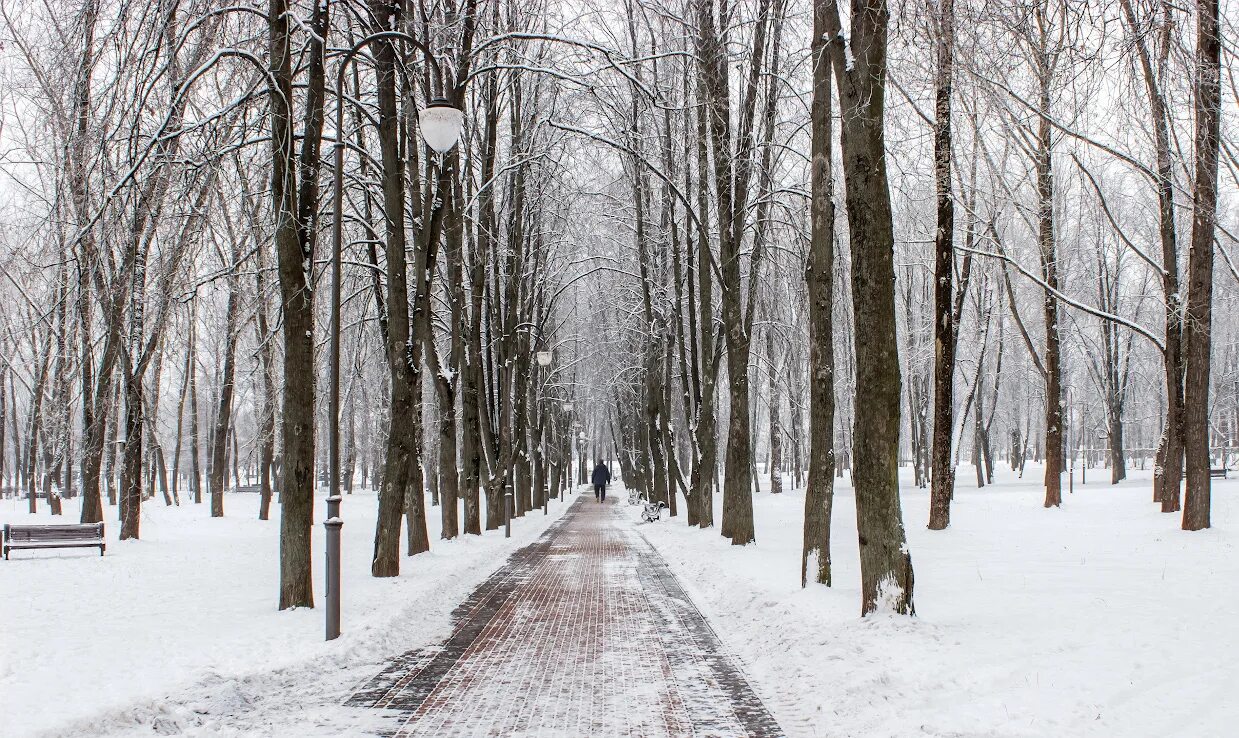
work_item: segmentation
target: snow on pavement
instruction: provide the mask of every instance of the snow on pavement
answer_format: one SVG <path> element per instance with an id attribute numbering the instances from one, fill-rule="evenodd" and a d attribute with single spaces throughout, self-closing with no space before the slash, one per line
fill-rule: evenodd
<path id="1" fill-rule="evenodd" d="M 558 738 L 629 736 L 676 738 L 690 735 L 765 738 L 782 734 L 697 609 L 692 606 L 662 557 L 641 538 L 619 491 L 602 506 L 586 493 L 543 537 L 514 556 L 461 605 L 455 631 L 447 642 L 425 651 L 405 654 L 350 699 L 349 705 L 392 712 L 392 728 L 382 735 L 435 738 L 488 736 Z"/>

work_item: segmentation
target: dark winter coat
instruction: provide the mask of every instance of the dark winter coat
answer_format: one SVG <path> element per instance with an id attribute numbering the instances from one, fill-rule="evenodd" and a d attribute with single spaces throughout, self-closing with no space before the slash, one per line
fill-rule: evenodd
<path id="1" fill-rule="evenodd" d="M 609 483 L 611 479 L 611 474 L 606 464 L 599 462 L 592 472 L 592 483 L 595 485 L 604 485 Z"/>

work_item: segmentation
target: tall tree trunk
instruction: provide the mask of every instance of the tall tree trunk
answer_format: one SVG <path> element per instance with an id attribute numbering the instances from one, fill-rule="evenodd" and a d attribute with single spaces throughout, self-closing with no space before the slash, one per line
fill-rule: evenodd
<path id="1" fill-rule="evenodd" d="M 805 378 L 799 350 L 794 349 L 791 357 L 784 367 L 789 396 L 790 423 L 789 428 L 791 453 L 790 464 L 792 475 L 792 490 L 803 488 L 805 470 L 803 440 L 803 411 L 802 407 L 804 394 L 802 383 Z"/>
<path id="2" fill-rule="evenodd" d="M 6 452 L 7 418 L 9 410 L 5 388 L 8 371 L 8 365 L 0 366 L 0 498 L 4 498 L 5 492 Z"/>
<path id="3" fill-rule="evenodd" d="M 833 197 L 832 144 L 832 88 L 831 63 L 828 46 L 834 0 L 813 0 L 813 94 L 811 112 L 811 237 L 805 271 L 808 299 L 809 350 L 809 445 L 801 568 L 802 588 L 810 582 L 831 586 L 830 534 L 835 466 L 834 439 L 835 392 L 834 379 L 834 337 L 833 316 L 835 209 Z"/>
<path id="4" fill-rule="evenodd" d="M 186 351 L 186 357 L 183 368 L 181 388 L 177 404 L 178 409 L 172 466 L 171 494 L 175 503 L 179 506 L 180 502 L 179 492 L 182 448 L 184 440 L 184 420 L 190 374 L 192 367 L 192 341 L 190 341 Z"/>
<path id="5" fill-rule="evenodd" d="M 1154 501 L 1161 501 L 1163 512 L 1177 512 L 1180 507 L 1180 488 L 1183 466 L 1183 385 L 1184 381 L 1182 303 L 1180 292 L 1174 194 L 1174 165 L 1171 148 L 1169 115 L 1153 53 L 1147 44 L 1147 35 L 1136 30 L 1144 27 L 1136 17 L 1130 0 L 1121 0 L 1124 14 L 1132 31 L 1133 47 L 1137 53 L 1148 100 L 1157 162 L 1155 182 L 1158 202 L 1159 237 L 1162 253 L 1162 285 L 1165 326 L 1165 349 L 1163 355 L 1167 409 L 1164 428 L 1155 457 L 1154 480 Z M 1170 51 L 1173 4 L 1162 0 L 1156 10 L 1160 12 L 1159 59 L 1165 60 Z"/>
<path id="6" fill-rule="evenodd" d="M 124 379 L 122 385 L 125 397 L 125 436 L 121 451 L 120 490 L 121 540 L 136 539 L 140 538 L 141 504 L 142 499 L 141 478 L 141 466 L 143 455 L 144 400 L 142 390 L 142 369 L 132 366 L 130 357 L 125 357 L 121 363 Z"/>
<path id="7" fill-rule="evenodd" d="M 100 381 L 103 376 L 110 375 L 114 347 L 110 330 L 104 345 L 99 377 L 95 377 L 94 341 L 90 293 L 91 271 L 95 267 L 96 249 L 94 228 L 86 227 L 92 218 L 94 205 L 91 200 L 88 155 L 92 109 L 92 81 L 95 64 L 95 30 L 99 12 L 99 2 L 90 0 L 84 4 L 79 22 L 82 28 L 82 53 L 78 61 L 73 87 L 73 144 L 67 147 L 67 177 L 76 225 L 82 235 L 79 242 L 78 291 L 83 442 L 81 468 L 83 496 L 81 514 L 81 523 L 103 522 L 99 467 L 103 451 L 104 418 L 98 416 L 98 409 L 107 407 L 107 384 Z M 101 385 L 105 389 L 102 396 L 97 393 Z M 21 443 L 15 432 L 14 445 Z"/>
<path id="8" fill-rule="evenodd" d="M 68 475 L 62 475 L 63 469 L 68 462 L 73 422 L 73 412 L 70 400 L 70 380 L 72 357 L 69 348 L 70 339 L 67 321 L 67 305 L 70 293 L 68 265 L 62 265 L 59 270 L 59 291 L 55 313 L 55 364 L 52 370 L 52 434 L 45 455 L 48 468 L 46 490 L 52 515 L 62 515 L 62 490 L 69 486 L 65 496 L 72 494 Z M 0 442 L 0 457 L 4 445 Z"/>
<path id="9" fill-rule="evenodd" d="M 1054 182 L 1052 166 L 1052 126 L 1050 120 L 1050 72 L 1046 61 L 1039 71 L 1041 89 L 1036 157 L 1036 165 L 1038 208 L 1038 243 L 1043 278 L 1049 289 L 1044 291 L 1043 306 L 1045 333 L 1046 408 L 1045 413 L 1045 508 L 1056 507 L 1062 504 L 1062 484 L 1064 433 L 1063 426 L 1061 348 L 1058 320 L 1058 300 L 1054 294 L 1058 289 L 1057 247 L 1054 220 Z"/>
<path id="10" fill-rule="evenodd" d="M 8 405 L 11 409 L 11 427 L 14 449 L 14 467 L 13 478 L 14 486 L 20 490 L 23 485 L 25 470 L 23 459 L 20 422 L 15 393 L 15 372 L 9 375 L 8 395 L 9 399 Z"/>
<path id="11" fill-rule="evenodd" d="M 783 491 L 783 471 L 782 426 L 780 421 L 781 399 L 781 373 L 778 368 L 775 353 L 774 331 L 770 328 L 766 332 L 766 340 L 768 379 L 768 421 L 769 455 L 768 473 L 770 480 L 770 492 L 777 495 Z"/>
<path id="12" fill-rule="evenodd" d="M 38 483 L 37 465 L 42 417 L 42 407 L 49 368 L 51 349 L 50 329 L 38 363 L 38 371 L 32 392 L 28 425 L 29 430 L 26 457 L 26 474 L 29 513 L 34 515 L 37 511 Z"/>
<path id="13" fill-rule="evenodd" d="M 496 75 L 488 75 L 483 82 L 482 104 L 474 108 L 482 111 L 483 140 L 480 173 L 482 185 L 477 193 L 478 223 L 469 271 L 470 291 L 468 332 L 465 338 L 465 365 L 462 379 L 462 455 L 463 469 L 462 486 L 465 499 L 465 534 L 481 534 L 480 506 L 481 486 L 486 470 L 486 440 L 482 427 L 485 413 L 489 412 L 484 392 L 485 380 L 482 353 L 482 337 L 486 283 L 486 266 L 495 242 L 493 226 L 495 222 L 494 172 L 498 143 L 498 97 Z M 496 506 L 488 500 L 485 526 L 487 530 L 496 529 L 501 523 Z"/>
<path id="14" fill-rule="evenodd" d="M 900 371 L 895 315 L 894 233 L 885 161 L 884 108 L 888 15 L 885 3 L 853 0 L 851 9 L 850 60 L 846 56 L 836 4 L 832 3 L 828 18 L 831 55 L 841 100 L 843 161 L 850 240 L 857 407 L 864 410 L 855 414 L 853 484 L 855 489 L 862 586 L 862 614 L 887 609 L 903 614 L 913 614 L 913 569 L 903 526 L 899 492 L 898 467 L 900 426 Z"/>
<path id="15" fill-rule="evenodd" d="M 697 39 L 709 135 L 714 155 L 715 198 L 719 229 L 719 268 L 723 288 L 721 306 L 726 342 L 730 405 L 724 474 L 724 495 L 721 534 L 735 545 L 747 545 L 755 540 L 752 514 L 751 429 L 749 373 L 750 333 L 746 328 L 741 293 L 741 245 L 750 166 L 753 152 L 751 130 L 756 100 L 756 76 L 765 54 L 768 4 L 763 0 L 761 18 L 755 30 L 753 61 L 746 87 L 748 94 L 738 137 L 741 142 L 741 150 L 733 154 L 729 80 L 723 50 L 724 45 L 717 29 L 712 4 L 704 0 L 697 0 Z"/>
<path id="16" fill-rule="evenodd" d="M 393 40 L 385 38 L 373 43 L 379 118 L 378 137 L 381 151 L 384 228 L 387 264 L 388 339 L 386 349 L 391 385 L 391 398 L 386 459 L 379 498 L 374 548 L 371 570 L 374 577 L 393 577 L 399 574 L 402 513 L 410 490 L 409 471 L 416 458 L 412 424 L 407 421 L 417 409 L 419 370 L 413 363 L 410 327 L 404 208 L 404 166 L 399 152 L 396 83 L 396 52 Z M 395 29 L 397 5 L 389 0 L 371 0 L 370 9 L 374 24 L 373 33 Z"/>
<path id="17" fill-rule="evenodd" d="M 954 44 L 954 0 L 941 0 L 936 18 L 937 42 L 937 70 L 935 82 L 934 160 L 937 209 L 937 226 L 935 239 L 934 326 L 934 413 L 931 456 L 931 485 L 929 530 L 942 530 L 949 526 L 955 472 L 951 459 L 951 447 L 954 422 L 954 379 L 958 330 L 958 320 L 954 308 L 955 295 L 954 278 L 954 199 L 952 189 L 952 133 L 951 120 Z"/>
<path id="18" fill-rule="evenodd" d="M 261 412 L 258 421 L 260 507 L 259 520 L 268 520 L 273 493 L 272 486 L 272 470 L 274 459 L 277 404 L 274 382 L 274 338 L 268 325 L 265 279 L 263 275 L 264 261 L 260 245 L 256 257 L 256 328 L 261 379 Z"/>
<path id="19" fill-rule="evenodd" d="M 689 520 L 702 529 L 714 526 L 713 497 L 717 460 L 717 382 L 719 362 L 714 322 L 713 275 L 710 265 L 714 262 L 709 234 L 708 181 L 708 151 L 706 113 L 699 108 L 695 113 L 696 125 L 698 228 L 696 240 L 699 296 L 700 332 L 697 339 L 700 355 L 701 388 L 698 403 L 697 423 L 694 435 L 696 456 L 691 475 L 692 485 L 692 497 L 690 503 L 693 513 Z M 699 95 L 705 95 L 701 90 L 705 82 L 699 79 Z"/>
<path id="20" fill-rule="evenodd" d="M 328 33 L 328 10 L 326 4 L 316 4 L 309 26 L 308 53 L 308 78 L 304 95 L 305 110 L 299 161 L 294 159 L 293 76 L 289 0 L 269 0 L 268 17 L 271 88 L 269 97 L 272 162 L 271 193 L 275 214 L 274 238 L 279 270 L 284 336 L 284 382 L 281 475 L 281 549 L 280 608 L 313 607 L 311 548 L 314 498 L 315 398 L 314 366 L 313 317 L 313 294 L 310 281 L 317 230 L 318 188 L 324 108 L 324 43 Z"/>
<path id="21" fill-rule="evenodd" d="M 223 370 L 211 450 L 210 486 L 212 517 L 224 517 L 224 494 L 227 477 L 226 459 L 228 435 L 232 417 L 232 402 L 234 391 L 235 359 L 238 336 L 236 315 L 239 309 L 239 286 L 235 270 L 239 268 L 238 259 L 238 244 L 233 244 L 230 279 L 225 324 Z"/>
<path id="22" fill-rule="evenodd" d="M 1217 187 L 1220 134 L 1220 80 L 1221 46 L 1218 0 L 1197 0 L 1197 35 L 1196 62 L 1197 76 L 1194 93 L 1196 125 L 1194 144 L 1195 159 L 1192 232 L 1189 256 L 1185 346 L 1184 439 L 1186 466 L 1186 485 L 1183 508 L 1182 529 L 1192 531 L 1210 528 L 1210 499 L 1209 406 L 1214 243 L 1216 226 Z"/>
<path id="23" fill-rule="evenodd" d="M 466 504 L 466 533 L 479 533 L 477 528 L 470 529 L 469 506 L 480 507 L 481 486 L 490 466 L 487 462 L 494 450 L 485 428 L 491 427 L 490 400 L 482 347 L 483 328 L 486 323 L 487 264 L 493 257 L 496 243 L 495 182 L 495 163 L 498 153 L 498 81 L 496 75 L 488 75 L 483 82 L 482 103 L 474 109 L 482 111 L 483 140 L 480 173 L 482 183 L 477 193 L 477 230 L 470 268 L 470 303 L 469 330 L 466 342 L 466 368 L 463 383 L 464 476 L 463 481 Z M 486 486 L 487 501 L 485 526 L 487 530 L 497 529 L 503 522 L 498 503 L 498 482 L 492 478 Z M 492 12 L 499 13 L 497 3 Z"/>
<path id="24" fill-rule="evenodd" d="M 190 429 L 189 437 L 190 469 L 190 483 L 195 504 L 202 504 L 201 439 L 197 389 L 196 322 L 196 311 L 191 305 L 187 364 L 188 378 Z"/>
<path id="25" fill-rule="evenodd" d="M 434 212 L 426 232 L 425 247 L 417 259 L 417 309 L 423 348 L 438 401 L 439 455 L 438 493 L 441 500 L 441 537 L 446 540 L 456 538 L 459 533 L 459 511 L 460 481 L 457 438 L 456 405 L 457 376 L 463 356 L 463 339 L 461 324 L 463 320 L 463 268 L 459 262 L 463 255 L 463 221 L 457 205 L 459 197 L 452 175 L 457 161 L 456 151 L 444 157 L 440 165 Z M 449 282 L 446 286 L 445 298 L 450 304 L 450 347 L 446 367 L 435 343 L 431 295 L 432 282 L 436 269 L 440 223 L 448 223 L 446 233 Z"/>

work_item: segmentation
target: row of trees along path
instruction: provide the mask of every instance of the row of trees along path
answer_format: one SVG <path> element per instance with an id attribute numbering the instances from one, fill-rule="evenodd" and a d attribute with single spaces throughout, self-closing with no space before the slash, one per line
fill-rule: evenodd
<path id="1" fill-rule="evenodd" d="M 4 0 L 4 171 L 16 194 L 1 233 L 7 299 L 0 307 L 0 477 L 60 515 L 65 498 L 79 497 L 82 521 L 99 521 L 115 505 L 123 538 L 139 538 L 144 500 L 211 502 L 211 515 L 226 515 L 227 487 L 257 486 L 264 520 L 278 494 L 281 546 L 280 608 L 312 606 L 310 540 L 325 428 L 340 423 L 344 484 L 379 490 L 372 574 L 395 577 L 403 557 L 430 549 L 427 516 L 437 511 L 443 538 L 480 534 L 503 524 L 503 489 L 512 486 L 518 516 L 585 474 L 589 458 L 612 457 L 629 483 L 695 527 L 716 530 L 737 546 L 756 542 L 752 494 L 764 474 L 771 492 L 805 486 L 802 583 L 830 584 L 833 481 L 850 469 L 855 490 L 865 611 L 913 612 L 913 574 L 899 493 L 900 458 L 910 460 L 915 486 L 929 486 L 929 528 L 948 527 L 957 464 L 970 453 L 979 487 L 992 481 L 995 462 L 1043 464 L 1046 507 L 1059 507 L 1067 456 L 1102 456 L 1117 483 L 1133 463 L 1154 465 L 1153 500 L 1190 530 L 1209 527 L 1211 446 L 1233 447 L 1239 432 L 1235 311 L 1212 311 L 1235 298 L 1234 225 L 1221 220 L 1239 168 L 1220 115 L 1235 93 L 1218 0 L 1123 0 L 900 4 L 898 25 L 886 3 L 792 0 L 557 3 L 459 0 L 421 9 L 393 0 L 356 0 L 219 8 L 199 0 L 139 7 Z M 325 413 L 322 367 L 332 328 L 320 287 L 332 255 L 320 236 L 333 226 L 342 232 L 341 415 Z M 418 110 L 435 97 L 466 112 L 460 144 L 442 156 L 422 145 Z M 342 180 L 341 222 L 334 223 L 324 184 Z M 322 154 L 339 145 L 339 166 Z"/>

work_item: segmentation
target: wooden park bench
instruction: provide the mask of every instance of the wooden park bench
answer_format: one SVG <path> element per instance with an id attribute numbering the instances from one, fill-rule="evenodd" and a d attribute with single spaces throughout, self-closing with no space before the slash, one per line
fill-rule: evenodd
<path id="1" fill-rule="evenodd" d="M 1228 470 L 1225 466 L 1220 468 L 1210 468 L 1210 478 L 1217 478 L 1226 479 Z"/>
<path id="2" fill-rule="evenodd" d="M 21 549 L 41 549 L 91 547 L 99 547 L 101 557 L 105 551 L 104 524 L 101 522 L 88 524 L 34 525 L 22 525 L 4 524 L 3 529 L 3 556 L 8 561 L 10 551 Z"/>

